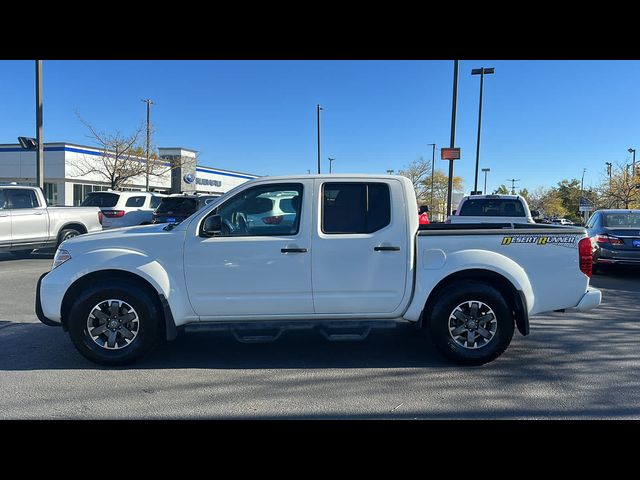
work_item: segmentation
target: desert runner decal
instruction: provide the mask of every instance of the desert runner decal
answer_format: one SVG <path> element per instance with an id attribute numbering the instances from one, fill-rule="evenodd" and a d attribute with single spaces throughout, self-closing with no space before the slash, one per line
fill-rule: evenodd
<path id="1" fill-rule="evenodd" d="M 572 247 L 577 244 L 578 235 L 544 235 L 540 234 L 536 235 L 531 235 L 524 234 L 520 235 L 511 235 L 503 237 L 502 240 L 501 245 L 507 245 L 523 243 L 529 244 L 546 245 L 550 244 L 555 245 Z"/>

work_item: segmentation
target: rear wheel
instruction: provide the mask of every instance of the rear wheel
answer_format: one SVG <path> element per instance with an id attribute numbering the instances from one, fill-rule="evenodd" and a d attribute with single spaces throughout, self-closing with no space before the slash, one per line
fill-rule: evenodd
<path id="1" fill-rule="evenodd" d="M 431 338 L 437 348 L 445 357 L 454 362 L 467 365 L 480 365 L 492 361 L 504 352 L 510 343 L 514 332 L 514 317 L 501 293 L 489 284 L 474 281 L 452 283 L 441 295 L 431 310 L 430 317 L 427 322 Z"/>
<path id="2" fill-rule="evenodd" d="M 139 359 L 153 349 L 161 340 L 161 319 L 157 308 L 147 291 L 134 283 L 119 281 L 112 282 L 102 281 L 79 295 L 70 309 L 68 324 L 71 340 L 80 353 L 91 361 L 104 365 L 112 366 L 129 364 Z"/>
<path id="3" fill-rule="evenodd" d="M 57 244 L 58 246 L 63 242 L 69 239 L 79 235 L 82 233 L 75 229 L 64 229 L 59 233 L 58 238 L 58 242 Z"/>

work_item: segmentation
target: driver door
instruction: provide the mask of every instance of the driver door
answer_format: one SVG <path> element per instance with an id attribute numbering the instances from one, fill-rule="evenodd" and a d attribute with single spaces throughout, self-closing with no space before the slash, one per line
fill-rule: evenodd
<path id="1" fill-rule="evenodd" d="M 311 261 L 310 248 L 312 179 L 293 183 L 266 183 L 241 190 L 207 215 L 220 214 L 224 230 L 218 235 L 207 237 L 200 230 L 206 216 L 194 222 L 189 226 L 184 253 L 184 264 L 186 284 L 190 301 L 195 311 L 202 320 L 245 317 L 252 319 L 269 315 L 313 315 L 311 280 Z M 296 217 L 291 221 L 273 213 L 274 199 L 282 197 L 292 198 Z"/>

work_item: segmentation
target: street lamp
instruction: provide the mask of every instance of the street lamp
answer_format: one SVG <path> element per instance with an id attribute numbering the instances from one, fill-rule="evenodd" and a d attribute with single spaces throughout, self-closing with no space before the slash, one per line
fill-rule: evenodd
<path id="1" fill-rule="evenodd" d="M 321 173 L 321 169 L 320 136 L 320 111 L 324 109 L 318 103 L 317 105 L 317 151 L 318 149 L 317 156 L 317 166 L 318 172 L 316 173 L 320 174 Z"/>
<path id="2" fill-rule="evenodd" d="M 632 182 L 635 177 L 636 167 L 636 162 L 635 158 L 636 150 L 632 148 L 630 148 L 629 147 L 628 152 L 633 154 L 632 180 Z"/>
<path id="3" fill-rule="evenodd" d="M 479 111 L 478 124 L 477 147 L 476 152 L 476 162 L 475 173 L 474 190 L 477 191 L 478 171 L 479 166 L 480 144 L 481 125 L 482 117 L 483 93 L 484 74 L 494 74 L 494 68 L 483 68 L 471 70 L 472 75 L 480 75 L 481 80 L 480 83 Z"/>
<path id="4" fill-rule="evenodd" d="M 334 158 L 329 157 L 328 159 L 329 161 L 329 172 L 331 175 L 332 171 L 332 162 L 336 159 Z"/>
<path id="5" fill-rule="evenodd" d="M 394 170 L 393 169 L 389 169 L 385 171 L 390 175 L 393 175 L 394 174 Z"/>
<path id="6" fill-rule="evenodd" d="M 490 168 L 483 168 L 482 171 L 482 173 L 483 171 L 485 176 L 484 181 L 484 189 L 483 191 L 486 196 L 487 192 L 487 173 L 490 172 Z"/>

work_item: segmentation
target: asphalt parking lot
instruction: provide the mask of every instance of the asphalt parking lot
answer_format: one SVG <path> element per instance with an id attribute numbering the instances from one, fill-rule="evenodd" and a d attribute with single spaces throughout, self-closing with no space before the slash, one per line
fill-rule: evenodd
<path id="1" fill-rule="evenodd" d="M 37 277 L 50 268 L 52 254 L 34 254 L 32 258 L 17 260 L 7 253 L 0 256 L 0 419 L 367 419 L 640 419 L 640 311 L 637 306 L 640 295 L 640 270 L 619 270 L 594 276 L 591 284 L 603 291 L 603 303 L 598 309 L 581 313 L 557 313 L 531 318 L 531 334 L 525 338 L 516 333 L 509 349 L 496 361 L 481 367 L 462 367 L 449 364 L 440 357 L 430 343 L 407 328 L 373 333 L 362 343 L 331 343 L 312 332 L 285 333 L 278 341 L 268 344 L 240 344 L 227 334 L 213 333 L 183 334 L 132 367 L 112 369 L 97 366 L 79 355 L 62 329 L 45 326 L 38 321 L 33 310 Z"/>

